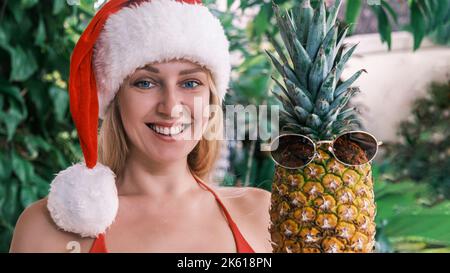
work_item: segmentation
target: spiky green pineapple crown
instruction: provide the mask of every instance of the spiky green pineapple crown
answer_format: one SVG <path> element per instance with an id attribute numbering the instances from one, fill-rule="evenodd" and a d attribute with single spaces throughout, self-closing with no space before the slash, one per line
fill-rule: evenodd
<path id="1" fill-rule="evenodd" d="M 326 8 L 323 0 L 321 0 L 316 10 L 312 8 L 309 0 L 302 0 L 296 7 L 282 15 L 279 8 L 274 2 L 273 7 L 284 46 L 287 51 L 289 60 L 285 55 L 280 46 L 273 37 L 269 37 L 279 56 L 280 60 L 266 50 L 276 69 L 281 75 L 284 81 L 284 85 L 272 77 L 281 90 L 281 94 L 273 93 L 282 104 L 283 108 L 280 113 L 281 131 L 304 134 L 316 140 L 331 139 L 338 134 L 359 127 L 355 108 L 344 109 L 351 97 L 360 90 L 356 87 L 350 87 L 353 82 L 360 76 L 364 69 L 358 71 L 344 82 L 338 83 L 345 64 L 349 60 L 357 45 L 353 46 L 344 53 L 344 46 L 343 41 L 346 36 L 348 27 L 345 27 L 339 34 L 336 19 L 342 0 L 336 0 L 335 4 L 330 8 L 327 15 Z"/>

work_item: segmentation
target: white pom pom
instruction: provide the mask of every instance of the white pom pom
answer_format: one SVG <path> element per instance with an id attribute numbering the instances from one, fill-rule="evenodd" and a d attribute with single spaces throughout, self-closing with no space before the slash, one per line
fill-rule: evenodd
<path id="1" fill-rule="evenodd" d="M 119 204 L 117 190 L 115 182 L 115 175 L 111 169 L 99 163 L 93 168 L 87 168 L 85 163 L 78 163 L 58 173 L 54 180 L 51 182 L 47 206 L 54 221 L 63 230 L 79 234 L 83 237 L 95 237 L 99 234 L 104 232 L 113 222 L 116 216 Z"/>

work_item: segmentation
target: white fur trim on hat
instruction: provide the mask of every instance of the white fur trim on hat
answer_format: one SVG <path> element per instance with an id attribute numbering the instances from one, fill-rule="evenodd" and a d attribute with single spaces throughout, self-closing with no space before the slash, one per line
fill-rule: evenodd
<path id="1" fill-rule="evenodd" d="M 136 6 L 125 7 L 108 18 L 94 48 L 94 68 L 96 77 L 99 101 L 99 116 L 103 119 L 107 108 L 114 97 L 124 79 L 138 68 L 150 63 L 183 58 L 203 65 L 211 71 L 217 89 L 219 100 L 223 100 L 228 87 L 231 69 L 229 51 L 229 43 L 221 23 L 205 6 L 197 4 L 189 4 L 175 1 L 163 0 L 152 0 Z"/>
<path id="2" fill-rule="evenodd" d="M 83 237 L 95 237 L 99 234 L 105 232 L 108 227 L 112 224 L 116 216 L 119 204 L 117 190 L 115 183 L 115 175 L 109 168 L 99 163 L 93 168 L 87 168 L 85 163 L 78 163 L 58 173 L 51 184 L 48 198 L 47 207 L 54 222 L 65 231 L 77 233 Z"/>

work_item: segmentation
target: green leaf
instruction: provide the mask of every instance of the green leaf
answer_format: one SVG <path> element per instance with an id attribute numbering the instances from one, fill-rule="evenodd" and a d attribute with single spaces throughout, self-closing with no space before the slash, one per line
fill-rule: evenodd
<path id="1" fill-rule="evenodd" d="M 305 48 L 308 37 L 308 31 L 311 24 L 312 19 L 313 15 L 313 10 L 310 4 L 310 0 L 304 0 L 301 6 L 295 6 L 293 14 L 294 20 L 296 27 L 296 31 L 297 37 L 303 46 L 304 46 Z"/>
<path id="2" fill-rule="evenodd" d="M 3 186 L 6 187 L 6 191 L 5 200 L 2 209 L 2 218 L 5 219 L 10 222 L 14 222 L 18 219 L 16 219 L 16 215 L 18 214 L 18 194 L 19 184 L 16 178 L 12 178 L 6 182 Z"/>
<path id="3" fill-rule="evenodd" d="M 252 37 L 258 37 L 266 31 L 269 25 L 270 5 L 268 4 L 264 4 L 261 8 L 258 14 L 257 14 L 253 20 L 252 25 L 253 26 Z"/>
<path id="4" fill-rule="evenodd" d="M 330 28 L 323 41 L 322 46 L 324 49 L 325 57 L 327 65 L 327 68 L 325 73 L 328 73 L 332 68 L 334 59 L 335 49 L 337 38 L 337 32 L 338 26 L 333 26 L 335 27 Z"/>
<path id="5" fill-rule="evenodd" d="M 7 35 L 7 33 L 3 25 L 0 25 L 0 47 L 4 48 L 5 50 L 9 50 L 7 49 L 11 47 L 8 45 L 9 41 L 9 35 Z"/>
<path id="6" fill-rule="evenodd" d="M 21 5 L 21 1 L 9 1 L 8 5 L 7 6 L 12 14 L 16 22 L 20 24 L 22 21 L 24 16 L 25 10 Z"/>
<path id="7" fill-rule="evenodd" d="M 282 48 L 279 43 L 274 36 L 269 33 L 267 33 L 266 36 L 275 49 L 278 55 L 283 63 L 283 64 L 287 64 L 288 62 L 288 61 L 282 49 Z"/>
<path id="8" fill-rule="evenodd" d="M 381 6 L 385 9 L 386 9 L 389 14 L 397 25 L 398 21 L 398 17 L 396 12 L 387 1 L 383 0 L 381 2 Z"/>
<path id="9" fill-rule="evenodd" d="M 319 48 L 326 33 L 326 27 L 325 16 L 326 18 L 325 9 L 325 5 L 323 1 L 324 0 L 320 0 L 320 3 L 317 11 L 313 14 L 312 22 L 309 29 L 306 49 L 312 61 L 316 59 L 317 52 Z"/>
<path id="10" fill-rule="evenodd" d="M 345 65 L 352 55 L 358 44 L 355 44 L 341 57 L 339 61 L 336 65 L 336 79 L 340 79 L 340 77 L 343 71 Z"/>
<path id="11" fill-rule="evenodd" d="M 307 119 L 306 121 L 306 125 L 311 128 L 316 130 L 317 129 L 321 126 L 322 122 L 319 116 L 315 114 L 310 114 Z"/>
<path id="12" fill-rule="evenodd" d="M 329 14 L 327 20 L 327 31 L 332 28 L 335 24 L 338 12 L 342 3 L 342 0 L 336 0 L 334 4 L 330 9 Z"/>
<path id="13" fill-rule="evenodd" d="M 56 117 L 57 121 L 62 122 L 63 122 L 69 105 L 69 96 L 67 91 L 63 89 L 54 86 L 50 88 L 49 93 L 53 103 L 53 107 Z"/>
<path id="14" fill-rule="evenodd" d="M 227 10 L 229 10 L 232 5 L 235 1 L 236 0 L 227 0 Z"/>
<path id="15" fill-rule="evenodd" d="M 318 97 L 319 100 L 323 100 L 329 103 L 333 102 L 334 96 L 334 92 L 336 84 L 336 71 L 334 67 L 333 70 L 329 73 L 327 77 L 323 82 L 319 90 Z"/>
<path id="16" fill-rule="evenodd" d="M 27 184 L 28 184 L 34 174 L 34 170 L 32 165 L 26 160 L 21 157 L 13 150 L 11 150 L 11 155 L 13 170 L 14 172 L 22 183 Z"/>
<path id="17" fill-rule="evenodd" d="M 378 20 L 378 29 L 382 42 L 386 42 L 390 51 L 391 48 L 391 33 L 392 31 L 390 23 L 387 15 L 384 9 L 380 6 L 371 6 L 371 8 L 376 15 Z"/>
<path id="18" fill-rule="evenodd" d="M 3 180 L 10 177 L 12 170 L 11 162 L 8 154 L 3 152 L 1 153 L 0 154 L 0 180 Z M 2 185 L 0 187 L 1 188 L 4 186 Z"/>
<path id="19" fill-rule="evenodd" d="M 39 0 L 21 0 L 21 6 L 23 9 L 27 9 L 32 7 L 37 4 Z M 55 1 L 58 2 L 58 0 Z"/>
<path id="20" fill-rule="evenodd" d="M 446 213 L 432 214 L 419 214 L 399 214 L 392 218 L 384 229 L 385 234 L 390 237 L 396 238 L 401 237 L 410 237 L 419 238 L 430 243 L 441 243 L 449 245 L 450 243 L 450 233 L 448 232 L 450 229 L 450 214 Z"/>
<path id="21" fill-rule="evenodd" d="M 335 91 L 334 96 L 335 99 L 345 92 L 350 86 L 353 82 L 357 80 L 362 73 L 362 72 L 366 72 L 367 74 L 366 70 L 362 69 L 353 74 L 350 78 L 345 81 L 338 86 Z"/>
<path id="22" fill-rule="evenodd" d="M 34 186 L 28 185 L 27 186 L 21 187 L 20 194 L 20 201 L 23 207 L 27 207 L 32 203 L 38 199 L 37 193 L 37 189 Z"/>
<path id="23" fill-rule="evenodd" d="M 30 154 L 38 154 L 40 149 L 45 150 L 43 151 L 47 152 L 51 149 L 51 145 L 44 140 L 45 139 L 40 136 L 30 135 L 25 135 L 24 138 L 24 142 Z"/>
<path id="24" fill-rule="evenodd" d="M 360 15 L 362 8 L 362 1 L 360 0 L 347 0 L 346 7 L 345 18 L 345 22 L 350 25 L 349 31 L 350 35 L 354 31 L 357 21 L 360 16 Z"/>
<path id="25" fill-rule="evenodd" d="M 413 1 L 411 7 L 410 22 L 411 20 L 410 26 L 412 30 L 414 37 L 414 44 L 413 49 L 416 50 L 419 48 L 422 41 L 425 35 L 425 26 L 426 28 L 424 16 L 421 11 L 419 5 L 418 1 Z"/>
<path id="26" fill-rule="evenodd" d="M 0 81 L 0 94 L 13 98 L 16 101 L 24 108 L 25 108 L 25 103 L 24 99 L 20 93 L 20 89 L 6 82 Z"/>
<path id="27" fill-rule="evenodd" d="M 10 48 L 11 61 L 11 65 L 12 69 L 10 77 L 10 81 L 24 81 L 30 77 L 38 68 L 37 63 L 32 53 L 29 49 L 24 51 L 20 45 L 15 48 Z"/>
<path id="28" fill-rule="evenodd" d="M 275 68 L 280 74 L 284 75 L 284 71 L 283 66 L 277 59 L 273 54 L 266 50 L 265 51 L 267 55 L 268 55 L 272 62 Z"/>
<path id="29" fill-rule="evenodd" d="M 7 132 L 7 142 L 11 141 L 15 133 L 17 127 L 20 123 L 22 120 L 22 115 L 18 109 L 13 107 L 11 107 L 9 111 L 5 113 L 0 113 L 0 120 L 4 120 L 2 121 L 6 124 Z"/>
<path id="30" fill-rule="evenodd" d="M 54 0 L 53 3 L 53 7 L 52 14 L 55 15 L 59 14 L 62 11 L 66 4 L 66 1 L 62 0 Z"/>
<path id="31" fill-rule="evenodd" d="M 36 32 L 35 41 L 35 45 L 40 45 L 38 46 L 44 47 L 45 45 L 46 35 L 46 31 L 44 21 L 42 18 L 40 18 L 38 27 Z"/>
<path id="32" fill-rule="evenodd" d="M 303 88 L 307 88 L 308 75 L 311 65 L 311 60 L 308 54 L 304 48 L 301 44 L 297 39 L 294 39 L 294 46 L 296 54 L 296 56 L 294 59 L 294 69 L 298 77 Z"/>
<path id="33" fill-rule="evenodd" d="M 325 54 L 323 49 L 322 46 L 319 50 L 318 55 L 313 64 L 309 74 L 308 85 L 308 89 L 309 89 L 313 99 L 313 102 L 317 96 L 320 87 L 323 81 L 327 74 L 326 73 L 327 67 L 326 69 L 327 64 L 326 63 Z"/>

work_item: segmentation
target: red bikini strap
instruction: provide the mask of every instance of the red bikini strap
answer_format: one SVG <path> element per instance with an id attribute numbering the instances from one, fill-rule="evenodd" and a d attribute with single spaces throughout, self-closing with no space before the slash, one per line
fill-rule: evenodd
<path id="1" fill-rule="evenodd" d="M 232 219 L 228 211 L 214 190 L 213 190 L 197 176 L 193 174 L 194 177 L 197 181 L 200 184 L 210 191 L 218 202 L 222 208 L 224 212 L 236 241 L 237 251 L 238 252 L 254 252 L 250 245 L 248 243 L 243 236 L 240 231 L 236 224 Z"/>

